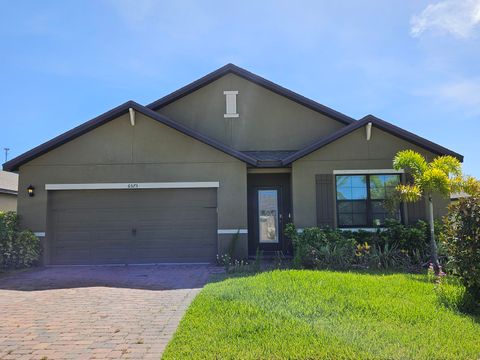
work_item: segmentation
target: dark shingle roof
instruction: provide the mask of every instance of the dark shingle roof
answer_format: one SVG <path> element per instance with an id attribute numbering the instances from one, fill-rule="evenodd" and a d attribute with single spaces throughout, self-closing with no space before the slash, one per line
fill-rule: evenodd
<path id="1" fill-rule="evenodd" d="M 280 150 L 278 151 L 245 151 L 241 152 L 243 153 L 254 158 L 261 161 L 270 161 L 281 160 L 284 158 L 297 152 L 297 150 Z"/>
<path id="2" fill-rule="evenodd" d="M 296 153 L 296 150 L 278 150 L 276 151 L 243 151 L 242 153 L 257 160 L 257 167 L 283 167 L 282 160 Z"/>

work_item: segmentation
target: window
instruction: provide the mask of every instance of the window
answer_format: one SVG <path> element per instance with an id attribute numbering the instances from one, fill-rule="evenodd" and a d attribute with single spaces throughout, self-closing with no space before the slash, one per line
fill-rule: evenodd
<path id="1" fill-rule="evenodd" d="M 258 205 L 259 227 L 259 239 L 260 243 L 278 243 L 278 190 L 274 189 L 269 189 L 267 190 L 258 190 Z"/>
<path id="2" fill-rule="evenodd" d="M 385 200 L 395 191 L 395 187 L 400 183 L 400 175 L 396 174 L 384 174 L 380 175 L 337 175 L 336 180 L 337 218 L 339 227 L 365 227 L 382 226 L 387 218 L 393 218 L 401 220 L 401 212 L 399 208 L 392 212 L 387 209 L 385 205 Z"/>

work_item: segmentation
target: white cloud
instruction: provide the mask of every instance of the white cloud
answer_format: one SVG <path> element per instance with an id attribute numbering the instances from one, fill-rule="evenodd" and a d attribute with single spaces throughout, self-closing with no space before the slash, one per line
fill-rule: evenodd
<path id="1" fill-rule="evenodd" d="M 435 101 L 443 106 L 448 106 L 461 111 L 468 116 L 476 116 L 480 115 L 480 78 L 474 79 L 462 79 L 450 82 L 434 87 L 432 87 L 415 92 L 417 95 L 432 97 Z"/>
<path id="2" fill-rule="evenodd" d="M 438 93 L 443 99 L 448 100 L 459 105 L 462 105 L 473 108 L 477 108 L 477 111 L 480 111 L 480 81 L 470 80 L 462 80 L 460 81 L 451 83 L 443 85 L 438 89 Z"/>
<path id="3" fill-rule="evenodd" d="M 411 32 L 412 36 L 417 37 L 430 30 L 442 33 L 448 33 L 459 38 L 467 38 L 473 36 L 475 32 L 480 26 L 480 0 L 445 0 L 434 4 L 430 4 L 418 15 L 414 15 L 411 19 Z"/>

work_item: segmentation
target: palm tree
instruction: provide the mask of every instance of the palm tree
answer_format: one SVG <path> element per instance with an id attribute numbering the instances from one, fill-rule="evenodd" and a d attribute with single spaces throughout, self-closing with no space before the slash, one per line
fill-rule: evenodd
<path id="1" fill-rule="evenodd" d="M 463 182 L 460 162 L 456 157 L 446 155 L 437 157 L 429 163 L 424 156 L 412 150 L 405 150 L 397 153 L 393 161 L 393 165 L 394 169 L 399 170 L 403 169 L 413 177 L 413 183 L 409 184 L 401 184 L 396 187 L 398 196 L 401 201 L 411 202 L 415 202 L 419 200 L 423 197 L 428 200 L 428 220 L 430 231 L 431 260 L 436 271 L 438 272 L 440 264 L 439 265 L 437 245 L 435 238 L 432 194 L 439 194 L 445 197 L 449 197 L 451 193 L 459 190 Z"/>

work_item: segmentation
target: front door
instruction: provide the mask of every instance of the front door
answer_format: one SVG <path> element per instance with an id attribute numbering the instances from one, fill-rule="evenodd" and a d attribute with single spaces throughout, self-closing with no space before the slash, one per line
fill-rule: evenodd
<path id="1" fill-rule="evenodd" d="M 249 254 L 254 256 L 258 248 L 264 255 L 272 254 L 277 251 L 281 251 L 284 253 L 290 253 L 291 245 L 284 235 L 284 228 L 287 223 L 291 221 L 290 196 L 290 178 L 289 174 L 253 174 L 248 176 L 248 182 L 249 234 Z"/>

